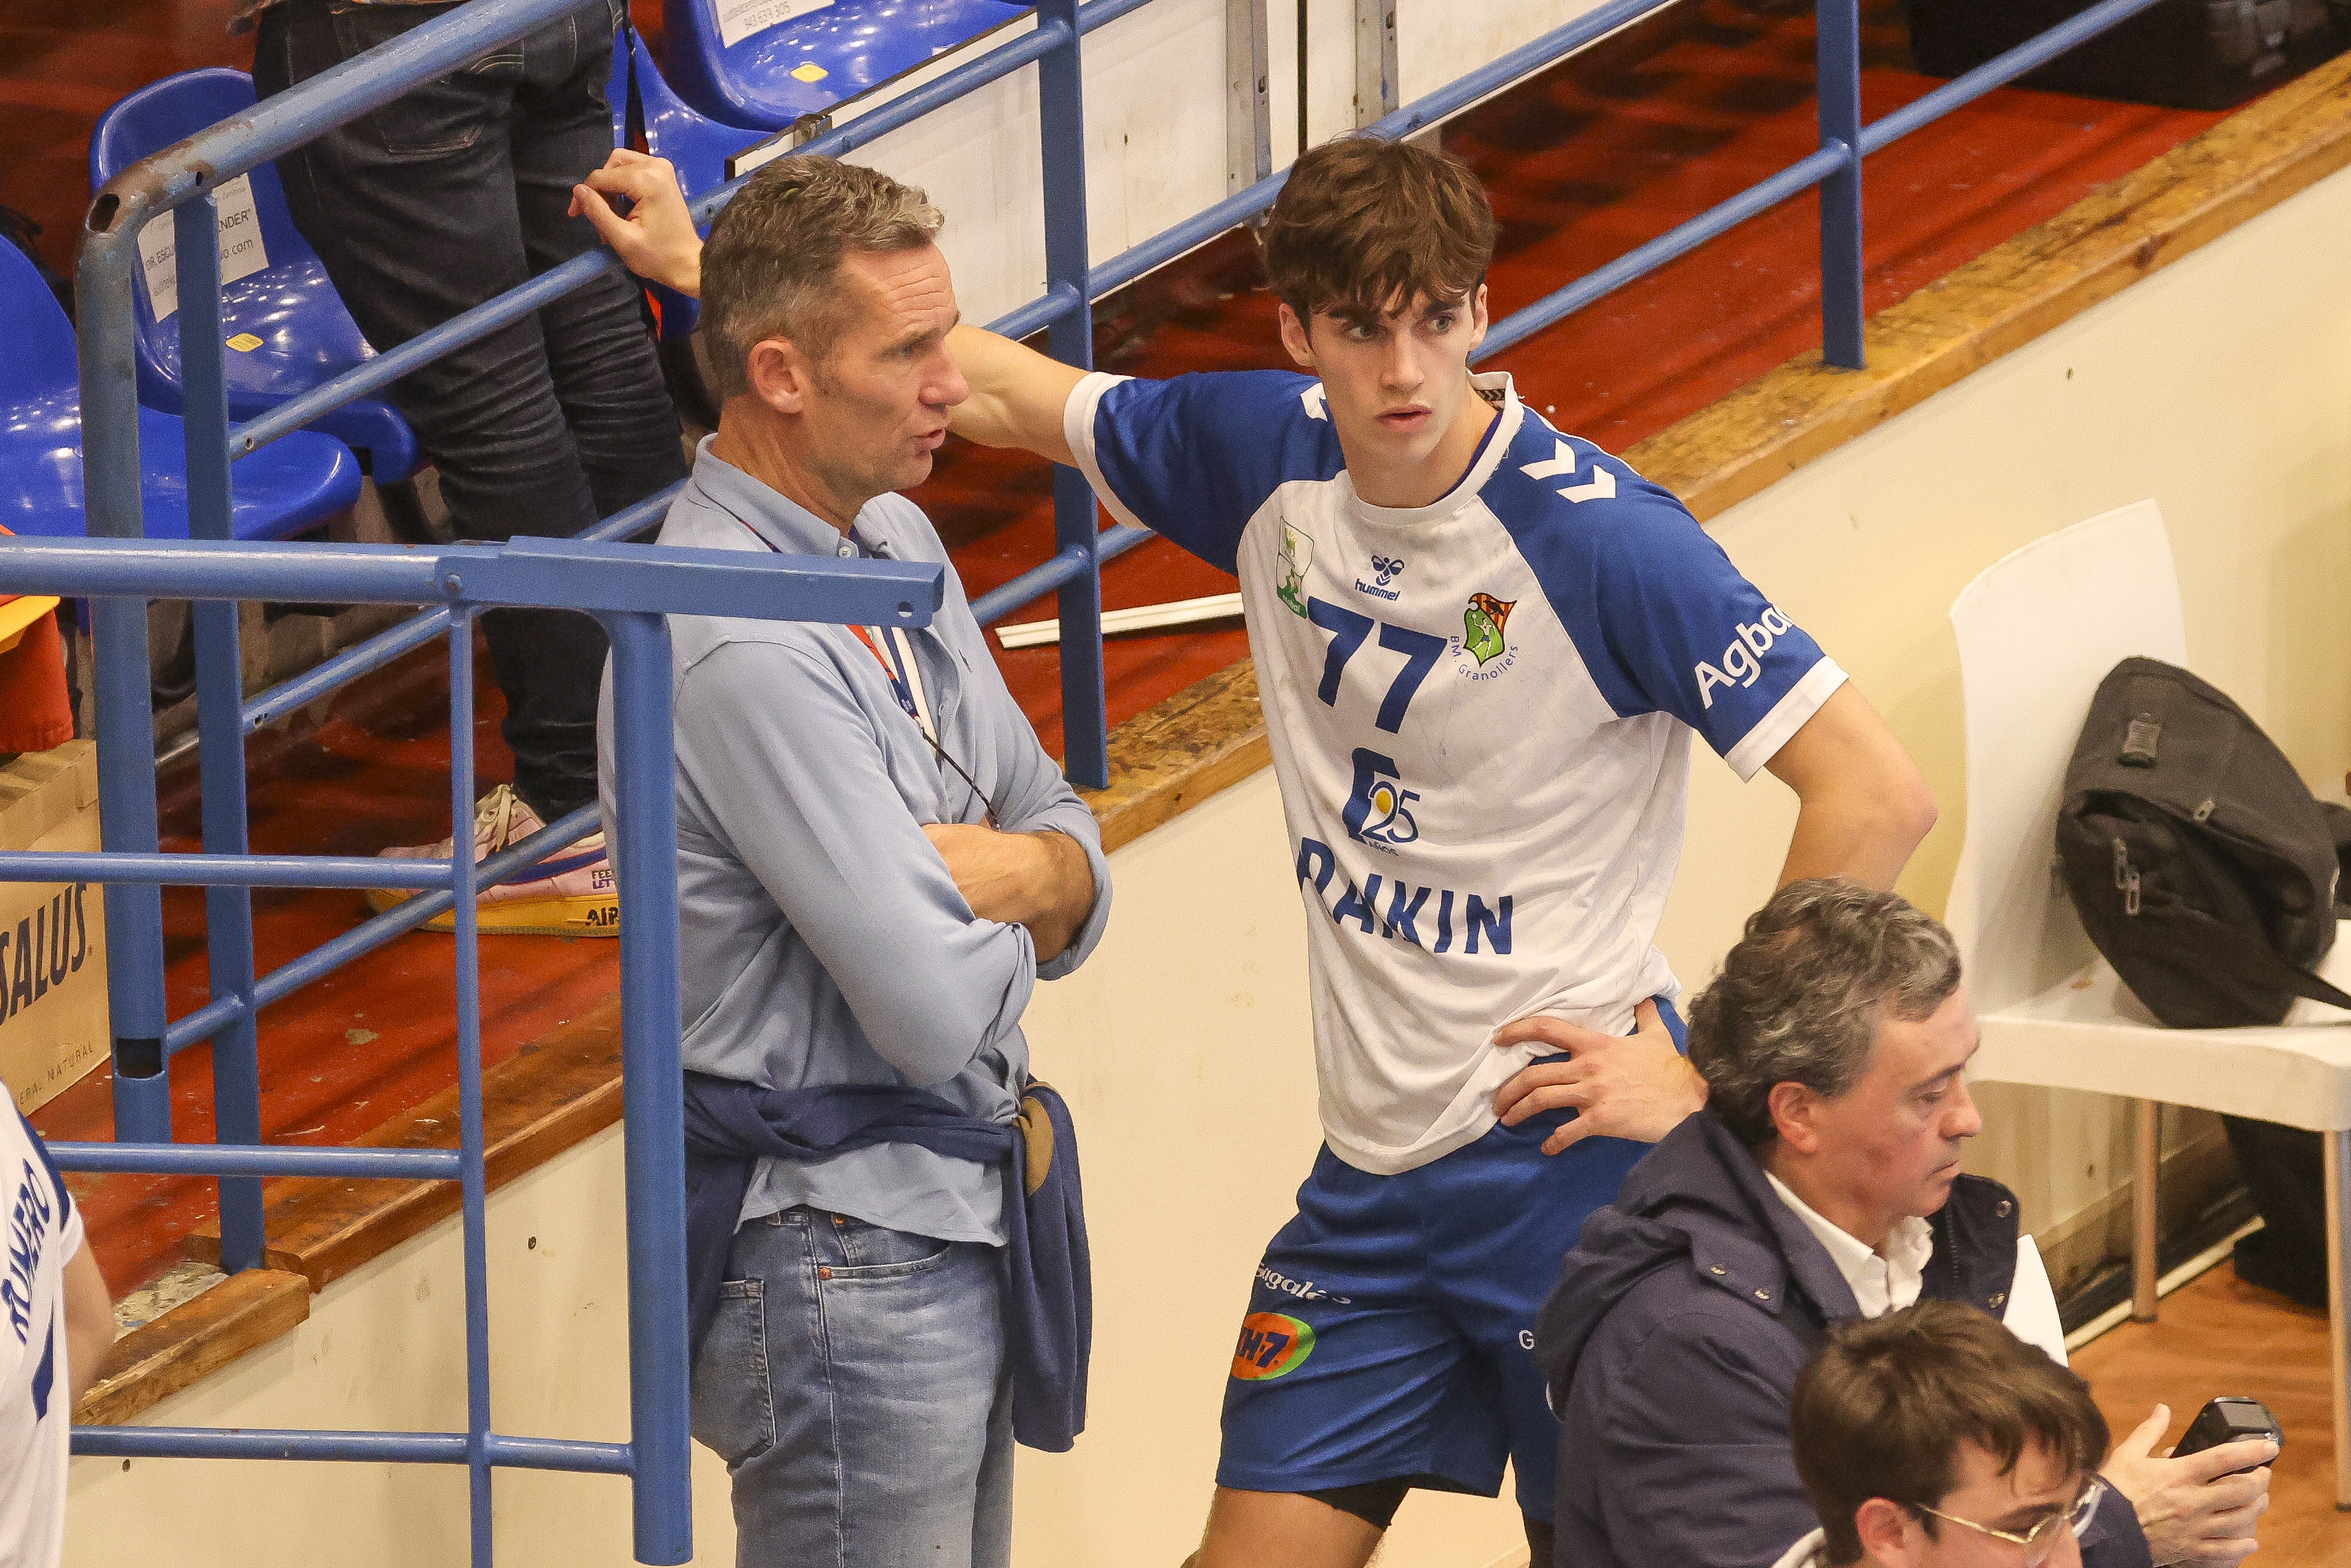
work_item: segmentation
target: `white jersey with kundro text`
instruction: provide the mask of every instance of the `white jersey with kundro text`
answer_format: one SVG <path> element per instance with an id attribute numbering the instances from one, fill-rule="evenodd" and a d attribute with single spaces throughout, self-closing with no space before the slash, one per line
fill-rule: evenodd
<path id="1" fill-rule="evenodd" d="M 1540 1012 L 1607 1032 L 1628 1032 L 1638 1000 L 1677 989 L 1654 938 L 1681 850 L 1689 734 L 1698 730 L 1742 778 L 1751 777 L 1846 678 L 1837 665 L 1740 574 L 1676 498 L 1591 444 L 1559 433 L 1520 403 L 1507 374 L 1473 378 L 1499 417 L 1460 484 L 1435 504 L 1410 511 L 1370 507 L 1354 493 L 1316 380 L 1281 372 L 1222 372 L 1152 382 L 1092 374 L 1071 392 L 1065 432 L 1081 466 L 1111 510 L 1238 575 L 1307 921 L 1322 1124 L 1333 1152 L 1368 1173 L 1404 1172 L 1478 1139 L 1494 1125 L 1493 1092 L 1541 1049 L 1495 1050 L 1489 1037 L 1505 1022 Z"/>
<path id="2" fill-rule="evenodd" d="M 0 1117 L 0 1196 L 7 1204 L 6 1257 L 0 1272 L 0 1568 L 54 1568 L 61 1555 L 71 1414 L 63 1284 L 66 1265 L 84 1244 L 82 1220 L 44 1145 L 12 1105 Z"/>

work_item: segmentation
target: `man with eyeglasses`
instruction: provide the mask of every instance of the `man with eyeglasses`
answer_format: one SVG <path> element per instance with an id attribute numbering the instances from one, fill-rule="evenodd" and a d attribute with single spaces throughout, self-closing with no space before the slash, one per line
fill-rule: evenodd
<path id="1" fill-rule="evenodd" d="M 1929 1300 L 1879 1318 L 1855 1322 L 1835 1332 L 1797 1378 L 1791 1408 L 1794 1465 L 1823 1523 L 1781 1557 L 1777 1568 L 2071 1568 L 2083 1562 L 2081 1542 L 2108 1489 L 2097 1471 L 2108 1450 L 2109 1428 L 2082 1380 L 1985 1314 L 1961 1303 Z"/>
<path id="2" fill-rule="evenodd" d="M 1931 1301 L 1964 1304 L 2062 1365 L 2065 1348 L 2050 1283 L 2008 1188 L 1959 1169 L 1964 1142 L 1982 1129 L 1963 1073 L 1979 1040 L 1950 935 L 1903 898 L 1842 879 L 1792 882 L 1757 914 L 1689 1011 L 1689 1059 L 1708 1083 L 1708 1104 L 1671 1131 L 1629 1175 L 1614 1204 L 1591 1217 L 1538 1325 L 1535 1350 L 1562 1423 L 1556 1560 L 1564 1568 L 1765 1568 L 1816 1524 L 1792 1454 L 1789 1399 L 1802 1364 L 1834 1327 Z M 2080 1559 L 2091 1568 L 2179 1563 L 2231 1568 L 2253 1551 L 2274 1448 L 2248 1441 L 2176 1459 L 2154 1455 L 2170 1416 L 2160 1406 L 2105 1460 L 2105 1495 L 2089 1504 Z M 2015 1563 L 2011 1555 L 1899 1561 Z"/>

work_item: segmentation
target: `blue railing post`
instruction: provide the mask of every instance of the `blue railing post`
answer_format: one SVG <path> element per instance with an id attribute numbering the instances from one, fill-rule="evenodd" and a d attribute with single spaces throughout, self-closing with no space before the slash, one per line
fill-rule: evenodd
<path id="1" fill-rule="evenodd" d="M 208 192 L 174 209 L 189 519 L 192 538 L 226 540 L 234 538 L 223 341 L 220 327 L 217 204 Z M 234 601 L 207 600 L 190 602 L 195 653 L 204 851 L 241 856 L 249 847 L 243 731 L 238 720 L 243 698 L 239 605 Z M 251 891 L 244 887 L 214 886 L 204 890 L 206 944 L 211 995 L 237 998 L 246 1005 L 211 1037 L 216 1143 L 252 1145 L 261 1142 Z M 229 1273 L 260 1265 L 264 1258 L 263 1184 L 259 1177 L 220 1177 L 221 1268 Z"/>
<path id="2" fill-rule="evenodd" d="M 486 1200 L 486 1197 L 477 927 L 477 869 L 472 826 L 475 811 L 473 611 L 454 605 L 447 632 L 453 839 L 451 874 L 455 953 L 455 1007 L 460 1108 L 459 1149 L 464 1272 L 471 1558 L 473 1568 L 492 1568 L 493 1535 Z M 442 585 L 454 595 L 464 588 L 458 572 L 445 572 Z"/>
<path id="3" fill-rule="evenodd" d="M 1038 61 L 1048 291 L 1059 307 L 1049 329 L 1049 349 L 1055 359 L 1081 368 L 1092 367 L 1092 324 L 1079 0 L 1040 0 L 1038 17 L 1065 24 L 1067 39 Z M 1054 469 L 1056 553 L 1076 549 L 1088 558 L 1084 566 L 1063 582 L 1057 592 L 1066 778 L 1076 786 L 1099 789 L 1108 784 L 1106 693 L 1101 631 L 1100 528 L 1096 499 L 1083 476 L 1071 467 Z"/>
<path id="4" fill-rule="evenodd" d="M 1861 117 L 1858 0 L 1816 0 L 1818 126 L 1823 148 L 1840 152 L 1844 166 L 1822 181 L 1820 226 L 1822 266 L 1823 358 L 1825 364 L 1857 370 L 1864 367 L 1862 121 Z"/>
<path id="5" fill-rule="evenodd" d="M 86 233 L 78 275 L 79 389 L 84 436 L 83 474 L 87 532 L 93 537 L 136 538 L 144 535 L 131 274 L 138 256 L 137 225 L 119 224 L 112 230 Z M 159 846 L 146 602 L 134 598 L 105 598 L 91 602 L 93 691 L 99 763 L 102 847 L 107 851 L 153 854 Z M 106 896 L 114 1134 L 118 1140 L 162 1143 L 172 1138 L 169 1081 L 163 1042 L 167 1017 L 160 887 L 117 885 Z"/>
<path id="6" fill-rule="evenodd" d="M 626 907 L 621 931 L 624 1134 L 634 1551 L 641 1563 L 680 1564 L 692 1560 L 690 1428 L 680 1013 L 671 641 L 665 618 L 648 614 L 601 615 L 610 641 L 617 815 L 608 843 Z"/>

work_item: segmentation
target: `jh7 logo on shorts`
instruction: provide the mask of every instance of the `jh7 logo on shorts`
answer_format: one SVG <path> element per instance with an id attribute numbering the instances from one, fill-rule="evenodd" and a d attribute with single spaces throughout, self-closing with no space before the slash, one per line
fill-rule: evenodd
<path id="1" fill-rule="evenodd" d="M 1233 1378 L 1252 1381 L 1277 1378 L 1293 1370 L 1310 1355 L 1315 1344 L 1314 1330 L 1303 1321 L 1282 1313 L 1263 1312 L 1248 1315 L 1241 1325 L 1231 1371 Z"/>

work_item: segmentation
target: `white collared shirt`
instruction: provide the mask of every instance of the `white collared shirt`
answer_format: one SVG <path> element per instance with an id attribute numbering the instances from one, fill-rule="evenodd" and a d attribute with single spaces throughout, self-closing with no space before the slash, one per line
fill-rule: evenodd
<path id="1" fill-rule="evenodd" d="M 1817 1213 L 1772 1172 L 1764 1173 L 1780 1200 L 1818 1238 L 1853 1291 L 1862 1317 L 1874 1318 L 1915 1303 L 1921 1292 L 1924 1269 L 1933 1251 L 1932 1231 L 1926 1220 L 1912 1216 L 1898 1223 L 1880 1250 L 1874 1250 Z M 2046 1269 L 2032 1236 L 2019 1237 L 2014 1274 L 2005 1298 L 1993 1298 L 2004 1324 L 2021 1339 L 2043 1350 L 2060 1365 L 2068 1364 L 2064 1333 Z"/>
<path id="2" fill-rule="evenodd" d="M 1924 1270 L 1933 1252 L 1932 1232 L 1925 1219 L 1907 1216 L 1894 1228 L 1880 1249 L 1875 1250 L 1815 1211 L 1774 1174 L 1764 1173 L 1777 1196 L 1822 1243 L 1851 1289 L 1863 1318 L 1875 1318 L 1915 1303 L 1921 1292 Z"/>

